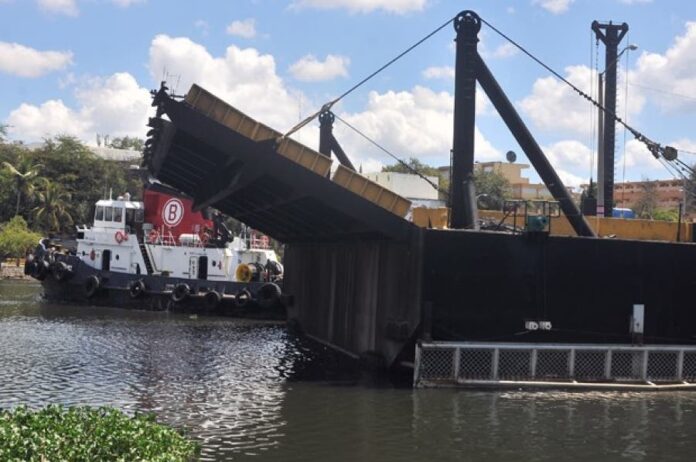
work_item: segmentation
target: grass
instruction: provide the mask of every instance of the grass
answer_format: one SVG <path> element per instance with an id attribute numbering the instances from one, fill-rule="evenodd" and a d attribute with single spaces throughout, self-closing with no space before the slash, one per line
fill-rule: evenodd
<path id="1" fill-rule="evenodd" d="M 0 461 L 40 462 L 55 461 L 128 461 L 176 462 L 196 460 L 199 450 L 198 445 L 182 436 L 178 431 L 157 423 L 152 415 L 138 414 L 132 418 L 113 408 L 64 407 L 56 405 L 51 405 L 43 409 L 34 411 L 23 406 L 10 410 L 0 411 Z"/>

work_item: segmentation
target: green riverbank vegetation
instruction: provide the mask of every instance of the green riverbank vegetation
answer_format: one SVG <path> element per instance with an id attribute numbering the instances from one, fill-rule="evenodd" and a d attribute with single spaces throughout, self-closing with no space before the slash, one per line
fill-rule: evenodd
<path id="1" fill-rule="evenodd" d="M 174 429 L 157 423 L 153 416 L 141 414 L 131 417 L 113 408 L 64 407 L 56 405 L 51 405 L 43 409 L 34 411 L 22 406 L 9 410 L 0 411 L 0 460 L 24 462 L 65 461 L 83 462 L 94 461 L 129 461 L 172 462 L 197 460 L 199 446 Z"/>
<path id="2" fill-rule="evenodd" d="M 115 196 L 128 191 L 134 199 L 141 195 L 142 183 L 138 175 L 133 174 L 128 163 L 110 161 L 99 158 L 86 146 L 76 138 L 62 136 L 47 140 L 41 145 L 31 149 L 20 143 L 9 143 L 0 141 L 0 223 L 8 222 L 13 216 L 21 216 L 27 223 L 29 228 L 42 234 L 73 232 L 75 223 L 90 223 L 93 204 L 99 199 L 107 197 L 111 190 Z"/>
<path id="3" fill-rule="evenodd" d="M 134 173 L 129 163 L 109 161 L 98 157 L 85 145 L 76 138 L 63 136 L 45 140 L 41 145 L 28 147 L 21 143 L 5 141 L 4 131 L 0 129 L 0 259 L 23 256 L 28 248 L 33 248 L 38 242 L 38 236 L 74 233 L 75 224 L 90 223 L 94 204 L 97 200 L 108 197 L 111 190 L 115 196 L 128 191 L 135 200 L 141 196 L 142 182 L 138 174 Z"/>

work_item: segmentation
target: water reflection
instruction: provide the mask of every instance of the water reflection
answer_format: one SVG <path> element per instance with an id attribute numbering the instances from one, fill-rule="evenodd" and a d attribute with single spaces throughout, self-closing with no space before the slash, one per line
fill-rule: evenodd
<path id="1" fill-rule="evenodd" d="M 593 460 L 690 460 L 696 447 L 690 431 L 696 424 L 696 393 L 501 393 L 446 390 L 415 390 L 360 386 L 353 366 L 289 336 L 281 326 L 271 324 L 108 309 L 49 305 L 40 302 L 36 285 L 0 283 L 0 408 L 25 403 L 36 407 L 55 402 L 67 404 L 114 405 L 129 412 L 153 411 L 164 421 L 187 430 L 204 445 L 203 460 L 298 460 L 366 461 Z"/>

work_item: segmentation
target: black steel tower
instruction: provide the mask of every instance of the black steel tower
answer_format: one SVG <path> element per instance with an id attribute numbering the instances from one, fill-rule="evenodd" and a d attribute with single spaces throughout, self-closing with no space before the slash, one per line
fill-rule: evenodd
<path id="1" fill-rule="evenodd" d="M 600 134 L 603 130 L 602 151 L 604 159 L 598 158 L 598 191 L 601 187 L 604 209 L 604 216 L 612 217 L 614 184 L 615 131 L 616 98 L 617 90 L 617 74 L 618 46 L 630 27 L 625 23 L 619 25 L 610 23 L 600 23 L 594 20 L 592 27 L 597 39 L 602 41 L 605 45 L 605 71 L 606 75 L 604 88 L 605 96 L 603 100 L 607 112 L 604 116 L 603 127 L 600 127 Z"/>

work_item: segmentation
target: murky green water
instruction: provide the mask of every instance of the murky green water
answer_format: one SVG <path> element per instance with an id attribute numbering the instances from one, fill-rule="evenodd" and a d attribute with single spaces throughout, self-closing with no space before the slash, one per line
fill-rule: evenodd
<path id="1" fill-rule="evenodd" d="M 191 319 L 185 316 L 111 309 L 51 305 L 41 302 L 39 285 L 0 282 L 0 408 L 24 403 L 36 407 L 50 403 L 112 405 L 128 411 L 153 411 L 165 422 L 183 428 L 203 444 L 203 460 L 392 461 L 637 460 L 696 460 L 696 393 L 568 393 L 478 392 L 447 390 L 414 390 L 362 385 L 349 374 L 336 379 L 336 357 L 311 349 L 276 325 L 211 318 Z"/>

